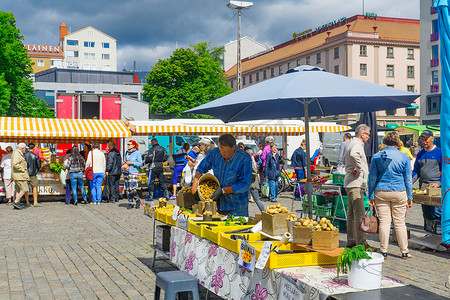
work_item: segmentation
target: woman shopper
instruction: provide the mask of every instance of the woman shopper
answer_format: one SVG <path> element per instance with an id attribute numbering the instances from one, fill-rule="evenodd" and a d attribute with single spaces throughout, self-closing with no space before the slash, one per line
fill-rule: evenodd
<path id="1" fill-rule="evenodd" d="M 139 171 L 139 167 L 142 166 L 142 158 L 141 154 L 138 150 L 139 147 L 137 142 L 133 140 L 130 140 L 127 145 L 128 150 L 125 153 L 122 167 L 125 187 L 125 191 L 127 195 L 128 203 L 128 209 L 134 208 L 133 201 L 135 201 L 135 207 L 137 210 L 140 206 L 140 202 L 137 191 L 138 183 Z"/>
<path id="2" fill-rule="evenodd" d="M 92 200 L 91 204 L 101 205 L 100 204 L 102 197 L 102 184 L 105 177 L 106 163 L 105 154 L 101 151 L 99 149 L 100 146 L 98 142 L 93 142 L 93 150 L 89 152 L 86 162 L 86 168 L 92 167 L 94 176 L 90 183 L 91 190 Z"/>
<path id="3" fill-rule="evenodd" d="M 85 160 L 81 155 L 79 150 L 77 146 L 74 146 L 70 152 L 68 157 L 64 162 L 67 172 L 71 175 L 69 176 L 72 190 L 72 194 L 74 201 L 74 205 L 77 205 L 78 201 L 77 194 L 77 187 L 81 189 L 84 204 L 87 202 L 86 193 L 84 188 L 83 177 L 83 172 L 85 165 Z"/>
<path id="4" fill-rule="evenodd" d="M 412 181 L 410 163 L 408 156 L 397 149 L 401 144 L 400 137 L 396 131 L 392 131 L 387 133 L 383 139 L 383 142 L 386 146 L 383 150 L 375 154 L 372 158 L 369 173 L 369 204 L 376 207 L 379 219 L 379 228 L 380 250 L 383 256 L 387 258 L 391 221 L 391 215 L 394 224 L 398 242 L 402 254 L 402 258 L 407 259 L 411 257 L 409 253 L 407 231 L 405 223 L 406 210 L 412 207 Z"/>
<path id="5" fill-rule="evenodd" d="M 269 188 L 270 192 L 270 201 L 275 202 L 278 195 L 278 178 L 281 172 L 280 165 L 280 158 L 277 152 L 277 147 L 274 143 L 271 146 L 271 151 L 266 157 L 265 171 L 265 175 L 268 179 Z"/>
<path id="6" fill-rule="evenodd" d="M 184 143 L 182 147 L 182 148 L 179 149 L 174 157 L 175 163 L 175 165 L 173 177 L 173 195 L 169 198 L 172 199 L 176 199 L 177 191 L 177 187 L 178 179 L 183 170 L 184 166 L 184 159 L 190 148 L 189 144 L 188 143 Z"/>
<path id="7" fill-rule="evenodd" d="M 3 170 L 3 178 L 5 190 L 6 199 L 8 200 L 7 205 L 11 205 L 13 201 L 15 188 L 14 187 L 14 183 L 12 179 L 11 178 L 11 158 L 13 150 L 11 146 L 7 146 L 5 150 L 6 150 L 6 154 L 4 154 L 1 160 L 1 167 Z"/>
<path id="8" fill-rule="evenodd" d="M 261 212 L 265 211 L 264 205 L 262 203 L 259 197 L 259 187 L 260 189 L 259 181 L 258 168 L 255 160 L 253 156 L 253 151 L 250 147 L 246 147 L 245 150 L 251 157 L 252 163 L 252 180 L 249 192 L 254 201 L 257 205 Z"/>

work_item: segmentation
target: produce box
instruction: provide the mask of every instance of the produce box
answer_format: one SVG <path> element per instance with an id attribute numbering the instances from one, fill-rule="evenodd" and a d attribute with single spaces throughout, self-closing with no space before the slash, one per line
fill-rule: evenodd
<path id="1" fill-rule="evenodd" d="M 312 247 L 313 249 L 324 250 L 333 250 L 339 247 L 339 230 L 327 231 L 323 231 L 313 230 L 312 235 Z"/>
<path id="2" fill-rule="evenodd" d="M 432 196 L 436 196 L 441 197 L 441 188 L 434 188 L 428 187 L 425 189 L 426 195 Z"/>
<path id="3" fill-rule="evenodd" d="M 256 225 L 258 222 L 262 220 L 262 215 L 260 214 L 255 214 L 255 216 L 253 217 L 249 217 L 248 220 L 248 224 L 251 225 Z"/>
<path id="4" fill-rule="evenodd" d="M 346 213 L 348 210 L 348 197 L 346 196 L 341 196 L 337 195 L 336 197 L 335 195 L 335 205 L 333 208 L 333 213 L 334 211 L 336 217 L 346 218 Z M 364 207 L 367 208 L 370 206 L 369 203 L 369 199 L 366 195 L 364 198 Z M 344 206 L 342 204 L 340 197 L 342 197 L 343 198 Z"/>
<path id="5" fill-rule="evenodd" d="M 167 225 L 158 225 L 156 228 L 156 247 L 164 251 L 169 251 L 170 247 L 170 232 L 171 226 Z"/>
<path id="6" fill-rule="evenodd" d="M 311 266 L 324 265 L 328 265 L 337 264 L 337 257 L 329 256 L 318 252 L 312 251 L 304 251 L 304 248 L 291 243 L 287 244 L 279 245 L 279 250 L 287 250 L 296 251 L 293 253 L 287 253 L 279 254 L 275 252 L 271 253 L 267 262 L 265 266 L 271 269 L 293 267 Z M 260 254 L 264 243 L 264 242 L 250 242 L 251 245 L 255 247 L 255 251 L 258 258 Z M 274 241 L 273 245 L 279 244 L 279 241 Z"/>
<path id="7" fill-rule="evenodd" d="M 294 244 L 298 244 L 307 245 L 311 243 L 312 239 L 312 227 L 297 226 L 293 226 L 293 242 Z"/>
<path id="8" fill-rule="evenodd" d="M 289 213 L 285 213 L 271 214 L 264 212 L 262 212 L 262 231 L 270 235 L 275 236 L 281 235 L 287 232 L 286 219 L 289 215 Z"/>
<path id="9" fill-rule="evenodd" d="M 235 253 L 239 253 L 240 251 L 241 239 L 233 239 L 230 237 L 235 236 L 241 236 L 245 237 L 248 241 L 252 242 L 253 241 L 259 241 L 263 238 L 260 233 L 253 233 L 239 234 L 237 233 L 233 234 L 229 234 L 223 233 L 221 237 L 219 245 L 222 247 Z"/>
<path id="10" fill-rule="evenodd" d="M 197 194 L 193 194 L 189 191 L 183 191 L 185 192 L 180 191 L 177 195 L 176 202 L 178 206 L 183 207 L 190 209 L 191 209 L 193 205 L 198 203 L 199 199 L 198 195 Z"/>
<path id="11" fill-rule="evenodd" d="M 431 196 L 423 194 L 413 194 L 413 202 L 415 203 L 427 205 L 436 206 L 442 206 L 441 199 L 441 197 L 439 196 Z"/>
<path id="12" fill-rule="evenodd" d="M 248 228 L 252 228 L 254 226 L 252 225 L 240 225 L 236 226 L 224 226 L 210 227 L 206 226 L 203 230 L 203 236 L 201 236 L 201 237 L 211 241 L 212 242 L 218 245 L 220 244 L 221 237 L 224 232 L 232 231 L 242 229 Z"/>
<path id="13" fill-rule="evenodd" d="M 333 184 L 342 185 L 344 184 L 345 174 L 333 174 Z"/>
<path id="14" fill-rule="evenodd" d="M 332 206 L 328 206 L 318 205 L 316 208 L 316 215 L 323 217 L 327 217 L 332 216 L 333 211 L 333 207 Z"/>

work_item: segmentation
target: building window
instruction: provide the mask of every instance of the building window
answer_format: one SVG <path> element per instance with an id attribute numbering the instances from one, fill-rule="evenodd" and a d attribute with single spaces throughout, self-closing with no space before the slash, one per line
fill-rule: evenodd
<path id="1" fill-rule="evenodd" d="M 241 79 L 243 79 L 243 85 L 246 85 L 246 77 L 245 76 Z"/>
<path id="2" fill-rule="evenodd" d="M 84 43 L 84 47 L 92 47 L 90 48 L 95 47 L 95 42 L 93 42 L 85 41 Z"/>
<path id="3" fill-rule="evenodd" d="M 45 63 L 44 64 L 44 60 L 38 60 L 37 62 L 37 66 L 42 67 L 44 67 Z"/>
<path id="4" fill-rule="evenodd" d="M 367 46 L 365 45 L 360 45 L 360 56 L 367 56 Z"/>
<path id="5" fill-rule="evenodd" d="M 110 48 L 110 44 L 108 43 L 102 43 L 102 48 Z"/>
<path id="6" fill-rule="evenodd" d="M 267 72 L 265 69 L 263 72 L 263 80 L 266 80 L 267 78 Z"/>
<path id="7" fill-rule="evenodd" d="M 69 51 L 65 51 L 67 57 L 79 57 L 79 51 L 73 51 L 67 50 Z"/>
<path id="8" fill-rule="evenodd" d="M 291 65 L 290 61 L 287 65 L 287 70 L 290 70 L 291 69 Z"/>
<path id="9" fill-rule="evenodd" d="M 394 56 L 394 48 L 392 47 L 387 47 L 387 57 L 389 58 L 393 58 Z"/>
<path id="10" fill-rule="evenodd" d="M 391 110 L 387 110 L 385 111 L 386 115 L 391 116 L 396 114 L 397 109 L 393 109 Z"/>
<path id="11" fill-rule="evenodd" d="M 410 59 L 414 59 L 414 49 L 407 49 L 407 58 Z"/>
<path id="12" fill-rule="evenodd" d="M 253 75 L 249 75 L 249 84 L 252 84 L 253 83 L 252 76 Z"/>
<path id="13" fill-rule="evenodd" d="M 299 58 L 297 61 L 297 66 L 300 66 L 301 64 L 301 62 Z"/>
<path id="14" fill-rule="evenodd" d="M 84 58 L 87 59 L 93 59 L 91 60 L 95 59 L 95 53 L 84 53 Z"/>
<path id="15" fill-rule="evenodd" d="M 78 46 L 78 40 L 67 40 L 67 45 L 70 46 Z"/>
<path id="16" fill-rule="evenodd" d="M 306 59 L 306 65 L 310 65 L 311 64 L 311 60 L 310 56 L 307 56 Z"/>
<path id="17" fill-rule="evenodd" d="M 110 58 L 110 54 L 102 54 L 102 59 L 105 60 L 109 60 Z"/>
<path id="18" fill-rule="evenodd" d="M 413 92 L 414 94 L 415 86 L 413 85 L 407 85 L 407 91 L 409 92 Z"/>
<path id="19" fill-rule="evenodd" d="M 407 66 L 407 77 L 410 78 L 414 78 L 414 66 Z"/>
<path id="20" fill-rule="evenodd" d="M 274 77 L 275 76 L 274 72 L 274 68 L 271 68 L 271 77 Z"/>
<path id="21" fill-rule="evenodd" d="M 434 45 L 433 47 L 432 45 L 432 59 L 438 59 L 439 57 L 439 47 L 438 45 Z"/>
<path id="22" fill-rule="evenodd" d="M 432 85 L 436 85 L 439 84 L 439 73 L 436 69 L 436 71 L 432 71 L 431 77 L 432 79 Z"/>
<path id="23" fill-rule="evenodd" d="M 427 98 L 427 114 L 431 115 L 432 114 L 440 114 L 440 107 L 441 101 L 440 96 L 430 96 L 428 97 Z"/>
<path id="24" fill-rule="evenodd" d="M 367 76 L 367 64 L 360 64 L 360 75 L 363 76 Z"/>
<path id="25" fill-rule="evenodd" d="M 339 65 L 338 65 L 334 67 L 334 74 L 339 74 Z"/>
<path id="26" fill-rule="evenodd" d="M 339 58 L 339 47 L 335 47 L 337 48 L 334 48 L 334 58 Z"/>
<path id="27" fill-rule="evenodd" d="M 389 77 L 394 77 L 394 65 L 387 65 L 387 72 L 386 76 Z"/>
<path id="28" fill-rule="evenodd" d="M 416 114 L 416 109 L 414 108 L 405 108 L 405 112 L 407 116 L 415 116 Z"/>
<path id="29" fill-rule="evenodd" d="M 231 88 L 234 88 L 234 82 L 232 81 L 230 82 Z"/>
<path id="30" fill-rule="evenodd" d="M 433 21 L 432 19 L 432 34 L 437 33 L 438 31 L 438 19 L 434 19 Z"/>
<path id="31" fill-rule="evenodd" d="M 279 74 L 282 74 L 283 70 L 283 66 L 281 64 L 279 67 Z"/>
<path id="32" fill-rule="evenodd" d="M 394 85 L 392 84 L 388 84 L 387 87 L 394 88 Z"/>
<path id="33" fill-rule="evenodd" d="M 260 75 L 259 71 L 257 74 L 256 72 L 256 81 L 258 82 L 260 79 L 259 73 Z"/>
<path id="34" fill-rule="evenodd" d="M 321 53 L 317 53 L 316 56 L 316 61 L 317 63 L 321 63 Z"/>

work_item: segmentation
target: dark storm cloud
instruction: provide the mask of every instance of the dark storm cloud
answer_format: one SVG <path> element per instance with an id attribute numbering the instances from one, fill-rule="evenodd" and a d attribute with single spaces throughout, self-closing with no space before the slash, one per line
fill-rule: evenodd
<path id="1" fill-rule="evenodd" d="M 167 58 L 176 47 L 184 47 L 203 41 L 211 42 L 211 46 L 219 46 L 236 39 L 237 19 L 234 11 L 226 8 L 227 0 L 133 0 L 129 1 L 107 0 L 80 0 L 76 1 L 34 0 L 2 0 L 1 10 L 13 12 L 19 28 L 24 36 L 26 44 L 40 44 L 57 45 L 59 41 L 59 25 L 64 22 L 73 32 L 90 25 L 117 39 L 118 47 L 118 68 L 131 67 L 133 60 L 137 61 L 138 68 L 146 70 L 159 59 Z M 266 45 L 274 45 L 290 40 L 293 32 L 297 32 L 323 24 L 344 16 L 348 17 L 362 12 L 362 0 L 276 0 L 255 0 L 252 9 L 243 12 L 242 23 L 242 36 L 247 35 Z M 419 18 L 419 0 L 398 0 L 394 2 L 387 0 L 365 0 L 366 11 L 378 13 L 377 15 L 412 18 Z"/>

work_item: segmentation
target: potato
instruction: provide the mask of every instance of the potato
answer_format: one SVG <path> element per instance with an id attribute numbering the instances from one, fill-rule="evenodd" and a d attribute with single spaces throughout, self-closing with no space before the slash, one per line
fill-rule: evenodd
<path id="1" fill-rule="evenodd" d="M 300 218 L 299 221 L 300 222 L 302 223 L 306 220 L 304 218 Z"/>
<path id="2" fill-rule="evenodd" d="M 302 223 L 298 222 L 295 222 L 295 226 L 302 226 Z"/>
<path id="3" fill-rule="evenodd" d="M 304 221 L 302 224 L 304 226 L 306 226 L 310 223 L 308 221 Z"/>
<path id="4" fill-rule="evenodd" d="M 319 224 L 318 223 L 317 221 L 313 221 L 312 223 L 314 226 Z"/>
<path id="5" fill-rule="evenodd" d="M 325 224 L 322 224 L 321 227 L 323 230 L 327 230 L 325 229 L 329 227 Z"/>

